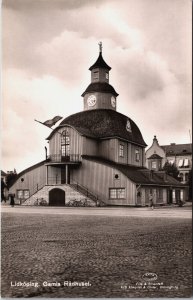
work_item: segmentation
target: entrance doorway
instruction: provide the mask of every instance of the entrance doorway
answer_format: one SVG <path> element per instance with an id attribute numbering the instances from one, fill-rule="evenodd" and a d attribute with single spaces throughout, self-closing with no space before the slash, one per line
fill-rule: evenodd
<path id="1" fill-rule="evenodd" d="M 167 193 L 167 202 L 168 204 L 172 204 L 172 189 L 169 189 Z"/>
<path id="2" fill-rule="evenodd" d="M 49 205 L 52 206 L 65 206 L 65 191 L 62 191 L 64 190 L 57 188 L 55 188 L 50 191 L 49 192 Z"/>

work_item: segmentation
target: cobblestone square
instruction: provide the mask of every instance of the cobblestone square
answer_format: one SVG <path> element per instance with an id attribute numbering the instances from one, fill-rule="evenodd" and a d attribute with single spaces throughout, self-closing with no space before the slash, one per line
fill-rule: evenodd
<path id="1" fill-rule="evenodd" d="M 129 209 L 129 215 L 116 216 L 112 213 L 116 210 L 106 209 L 61 209 L 41 208 L 38 213 L 31 208 L 22 208 L 23 212 L 16 207 L 2 213 L 2 284 L 1 289 L 3 298 L 14 297 L 56 298 L 83 297 L 150 297 L 154 298 L 161 297 L 190 297 L 192 292 L 191 283 L 192 272 L 191 263 L 191 218 L 170 217 L 162 217 L 160 210 L 160 217 L 156 217 L 156 212 L 149 211 L 149 214 L 155 213 L 155 217 L 142 217 L 143 209 Z M 84 286 L 69 286 L 70 282 L 84 283 Z M 147 279 L 151 272 L 157 277 L 152 280 Z M 99 212 L 100 215 L 94 214 L 89 216 L 89 212 Z M 163 216 L 169 209 L 162 209 Z M 100 213 L 105 211 L 105 216 Z"/>

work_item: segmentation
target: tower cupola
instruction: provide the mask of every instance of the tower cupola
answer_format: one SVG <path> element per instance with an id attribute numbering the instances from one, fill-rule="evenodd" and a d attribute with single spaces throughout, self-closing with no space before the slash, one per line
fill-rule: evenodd
<path id="1" fill-rule="evenodd" d="M 99 55 L 97 60 L 96 61 L 89 69 L 91 72 L 91 83 L 87 88 L 82 95 L 83 98 L 84 96 L 84 110 L 95 109 L 111 109 L 116 110 L 116 98 L 118 95 L 114 89 L 109 83 L 109 72 L 111 68 L 104 60 L 102 54 L 102 42 L 100 42 L 99 45 Z"/>

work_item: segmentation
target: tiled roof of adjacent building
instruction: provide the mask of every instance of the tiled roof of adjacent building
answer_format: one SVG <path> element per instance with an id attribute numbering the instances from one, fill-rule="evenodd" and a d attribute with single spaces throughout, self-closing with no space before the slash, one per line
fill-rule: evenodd
<path id="1" fill-rule="evenodd" d="M 49 140 L 56 131 L 65 125 L 69 125 L 75 128 L 80 134 L 93 138 L 101 139 L 110 138 L 118 138 L 126 140 L 132 143 L 137 144 L 141 146 L 147 146 L 143 139 L 142 135 L 139 129 L 135 123 L 131 119 L 124 115 L 110 109 L 97 109 L 95 110 L 89 110 L 77 113 L 70 116 L 63 120 L 60 124 L 50 135 L 47 139 Z M 126 130 L 126 125 L 129 120 L 132 132 Z"/>
<path id="2" fill-rule="evenodd" d="M 166 152 L 166 156 L 181 155 L 193 154 L 192 153 L 192 144 L 177 144 L 173 143 L 169 145 L 162 145 L 161 148 Z"/>
<path id="3" fill-rule="evenodd" d="M 169 186 L 184 187 L 184 185 L 182 184 L 174 178 L 168 175 L 165 176 L 164 172 L 157 171 L 152 171 L 144 167 L 139 167 L 131 165 L 127 165 L 116 163 L 115 162 L 104 159 L 98 157 L 83 155 L 83 159 L 89 160 L 101 163 L 115 168 L 121 172 L 132 181 L 136 183 L 144 185 Z"/>
<path id="4" fill-rule="evenodd" d="M 110 93 L 117 97 L 119 95 L 111 85 L 106 82 L 94 82 L 96 83 L 91 83 L 84 92 L 81 96 L 82 96 L 83 98 L 86 93 L 95 92 L 106 93 Z"/>
<path id="5" fill-rule="evenodd" d="M 96 62 L 88 69 L 91 70 L 95 68 L 104 68 L 108 70 L 111 70 L 111 67 L 107 65 L 102 56 L 102 54 L 100 51 L 98 59 L 97 58 Z"/>

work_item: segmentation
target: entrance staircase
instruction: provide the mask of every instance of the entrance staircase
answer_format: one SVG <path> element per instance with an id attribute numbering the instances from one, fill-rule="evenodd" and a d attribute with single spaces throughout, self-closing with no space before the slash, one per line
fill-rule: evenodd
<path id="1" fill-rule="evenodd" d="M 49 205 L 49 191 L 53 189 L 54 188 L 59 188 L 65 191 L 65 205 L 68 206 L 73 206 L 73 202 L 80 203 L 86 203 L 86 206 L 96 206 L 98 201 L 91 196 L 92 195 L 91 193 L 86 195 L 83 191 L 79 190 L 76 189 L 75 186 L 68 184 L 60 184 L 62 185 L 56 184 L 58 185 L 46 185 L 44 186 L 23 202 L 22 205 L 34 206 L 35 205 Z"/>

